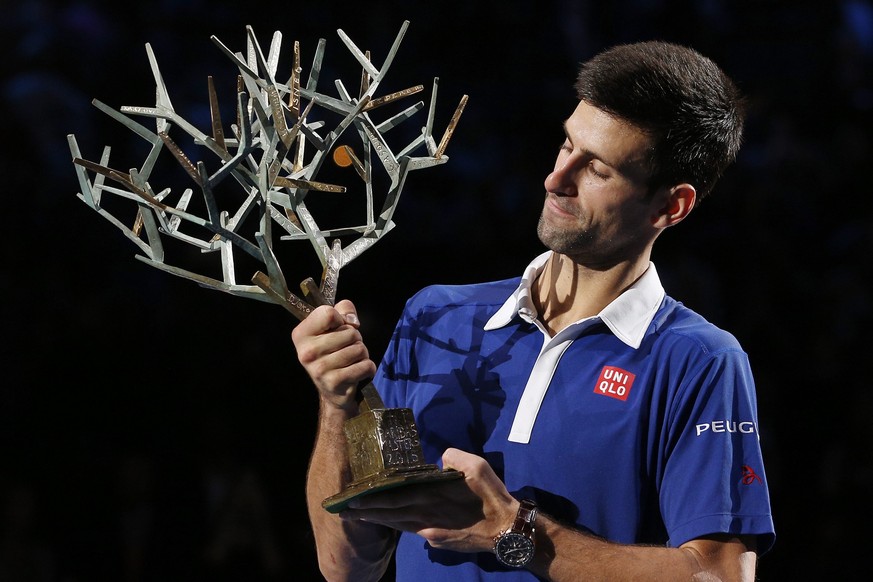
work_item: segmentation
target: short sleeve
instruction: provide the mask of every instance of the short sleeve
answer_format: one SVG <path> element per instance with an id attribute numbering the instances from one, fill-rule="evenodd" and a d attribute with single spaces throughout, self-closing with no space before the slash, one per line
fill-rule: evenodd
<path id="1" fill-rule="evenodd" d="M 672 547 L 695 538 L 712 533 L 749 534 L 758 536 L 757 550 L 760 555 L 770 549 L 775 538 L 769 495 L 760 442 L 755 386 L 746 354 L 739 349 L 725 349 L 706 357 L 685 378 L 670 413 L 665 449 L 667 453 L 659 493 L 662 513 Z"/>

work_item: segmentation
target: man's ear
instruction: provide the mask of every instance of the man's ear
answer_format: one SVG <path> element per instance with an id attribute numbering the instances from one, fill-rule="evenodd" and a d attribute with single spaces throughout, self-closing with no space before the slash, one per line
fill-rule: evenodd
<path id="1" fill-rule="evenodd" d="M 666 228 L 674 225 L 680 222 L 689 215 L 696 203 L 696 189 L 690 184 L 684 183 L 672 187 L 667 195 L 666 199 L 653 217 L 653 226 L 660 228 Z"/>

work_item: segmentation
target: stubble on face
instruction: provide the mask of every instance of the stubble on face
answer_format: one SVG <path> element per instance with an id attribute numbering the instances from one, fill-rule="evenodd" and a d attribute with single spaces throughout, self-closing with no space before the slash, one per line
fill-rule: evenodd
<path id="1" fill-rule="evenodd" d="M 585 266 L 594 269 L 607 269 L 619 263 L 637 256 L 646 246 L 649 236 L 644 229 L 614 229 L 609 227 L 614 221 L 607 223 L 586 221 L 585 216 L 581 215 L 582 210 L 578 207 L 559 215 L 555 209 L 547 207 L 551 204 L 560 204 L 560 200 L 548 200 L 553 194 L 546 194 L 546 200 L 537 225 L 537 234 L 541 242 L 552 251 L 564 255 Z M 648 207 L 644 198 L 628 204 L 641 204 L 641 211 Z"/>
<path id="2" fill-rule="evenodd" d="M 591 232 L 580 225 L 576 228 L 560 228 L 548 221 L 543 210 L 539 218 L 537 228 L 537 234 L 541 242 L 548 248 L 555 252 L 571 256 L 577 255 L 591 248 L 596 238 Z"/>

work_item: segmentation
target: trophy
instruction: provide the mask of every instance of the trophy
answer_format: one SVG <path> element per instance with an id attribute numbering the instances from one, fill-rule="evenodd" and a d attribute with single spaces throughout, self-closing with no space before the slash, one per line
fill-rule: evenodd
<path id="1" fill-rule="evenodd" d="M 155 106 L 124 106 L 117 110 L 95 99 L 93 105 L 146 141 L 147 154 L 141 165 L 125 171 L 109 166 L 111 147 L 105 146 L 98 162 L 83 158 L 74 135 L 67 135 L 80 189 L 78 197 L 121 231 L 141 252 L 135 258 L 157 269 L 236 296 L 277 304 L 302 321 L 316 306 L 335 303 L 339 271 L 394 228 L 393 216 L 409 172 L 447 163 L 445 151 L 468 99 L 463 95 L 439 142 L 432 137 L 439 78 L 434 78 L 426 122 L 405 146 L 398 148 L 387 135 L 425 108 L 422 100 L 394 114 L 378 115 L 392 104 L 423 91 L 423 84 L 383 95 L 379 92 L 410 22 L 405 20 L 380 68 L 340 29 L 337 34 L 361 69 L 360 86 L 354 94 L 337 78 L 334 96 L 317 90 L 326 42 L 319 40 L 308 76 L 304 80 L 299 42 L 293 43 L 291 71 L 286 81 L 277 80 L 282 40 L 281 32 L 275 32 L 265 55 L 251 26 L 246 26 L 246 53 L 234 52 L 213 35 L 211 39 L 238 69 L 233 106 L 235 117 L 227 134 L 213 76 L 206 78 L 211 127 L 205 132 L 176 112 L 150 44 L 145 47 L 156 87 Z M 358 496 L 408 484 L 459 478 L 462 474 L 425 463 L 411 409 L 385 408 L 372 383 L 360 388 L 360 414 L 346 422 L 345 430 L 353 480 L 345 490 L 323 501 L 326 511 L 337 512 Z M 364 224 L 323 228 L 318 225 L 317 198 L 349 194 L 347 186 L 316 179 L 333 160 L 335 172 L 350 174 L 363 192 Z M 301 281 L 302 298 L 290 291 L 279 263 L 281 242 L 309 240 L 322 266 L 320 283 L 310 277 Z M 195 185 L 181 190 L 154 187 L 153 178 L 167 152 Z M 213 275 L 176 265 L 172 255 L 179 246 L 216 257 Z M 258 265 L 248 284 L 237 281 L 237 272 L 254 262 Z M 383 179 L 384 194 L 377 196 L 377 175 Z M 153 119 L 154 130 L 139 122 L 139 118 Z M 358 144 L 359 151 L 340 140 L 349 137 Z"/>
<path id="2" fill-rule="evenodd" d="M 440 470 L 437 465 L 424 463 L 424 458 L 412 412 L 410 408 L 385 408 L 374 386 L 370 382 L 360 389 L 361 400 L 359 414 L 345 422 L 344 428 L 353 481 L 341 492 L 323 500 L 322 506 L 331 513 L 337 513 L 345 508 L 349 501 L 357 497 L 396 487 L 418 483 L 446 480 L 462 477 L 463 473 L 452 469 Z"/>

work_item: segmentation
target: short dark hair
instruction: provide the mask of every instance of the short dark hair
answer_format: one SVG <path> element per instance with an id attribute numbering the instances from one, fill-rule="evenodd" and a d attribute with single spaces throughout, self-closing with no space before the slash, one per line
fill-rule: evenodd
<path id="1" fill-rule="evenodd" d="M 713 61 L 690 48 L 661 41 L 616 45 L 600 53 L 581 65 L 575 88 L 579 99 L 609 114 L 633 124 L 652 137 L 654 141 L 650 165 L 651 175 L 650 186 L 654 188 L 686 182 L 697 188 L 699 200 L 709 193 L 724 171 L 735 159 L 741 143 L 746 109 L 745 100 L 733 82 Z"/>

